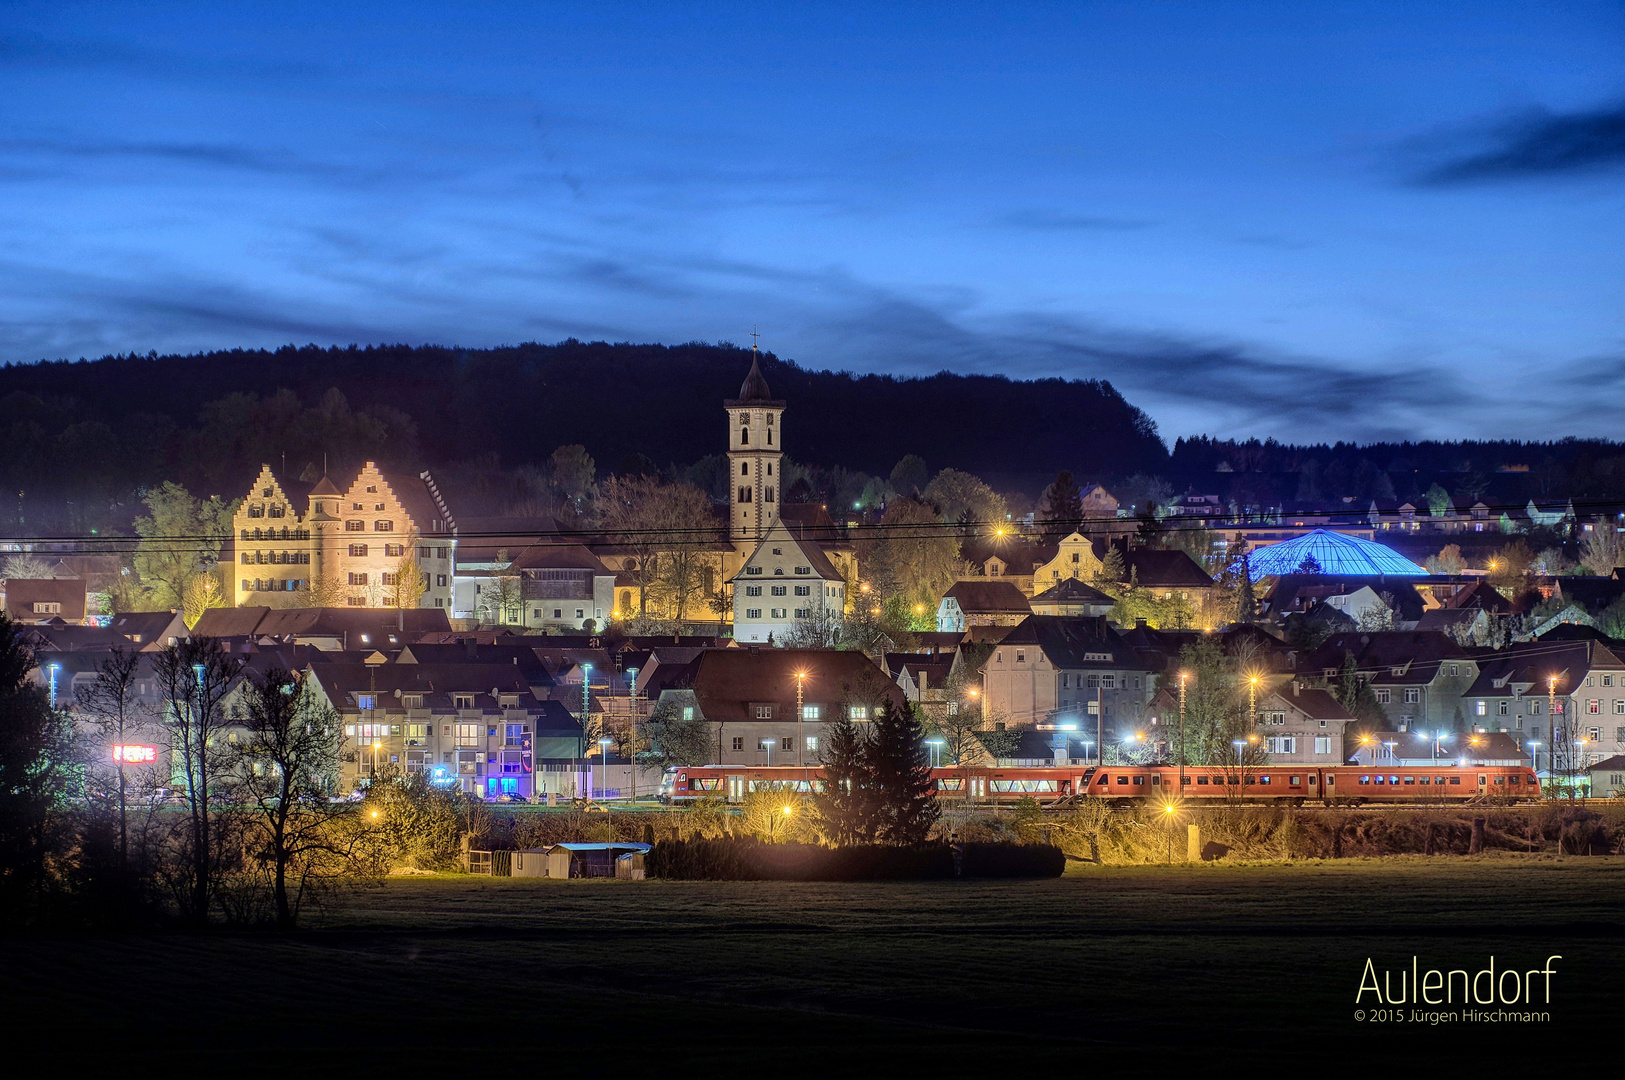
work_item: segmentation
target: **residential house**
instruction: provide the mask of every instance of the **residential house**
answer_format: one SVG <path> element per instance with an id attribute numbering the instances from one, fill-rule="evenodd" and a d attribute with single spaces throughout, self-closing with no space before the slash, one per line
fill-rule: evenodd
<path id="1" fill-rule="evenodd" d="M 936 614 L 937 632 L 942 633 L 962 633 L 972 626 L 1015 626 L 1032 613 L 1028 598 L 1009 580 L 989 579 L 956 582 L 941 598 Z"/>
<path id="2" fill-rule="evenodd" d="M 1616 754 L 1591 764 L 1587 770 L 1589 778 L 1589 792 L 1592 797 L 1618 799 L 1625 798 L 1625 755 Z"/>
<path id="3" fill-rule="evenodd" d="M 903 689 L 862 653 L 851 651 L 765 648 L 760 646 L 705 650 L 676 676 L 663 682 L 655 707 L 680 710 L 686 719 L 700 718 L 714 727 L 718 763 L 726 765 L 816 764 L 827 742 L 824 726 L 841 714 L 859 723 L 874 719 L 874 710 L 884 703 L 896 709 L 909 708 Z"/>
<path id="4" fill-rule="evenodd" d="M 449 633 L 448 608 L 414 609 L 296 608 L 243 607 L 206 609 L 192 630 L 195 637 L 253 639 L 270 643 L 309 645 L 327 652 L 373 649 L 393 649 L 416 640 L 424 633 Z"/>
<path id="5" fill-rule="evenodd" d="M 1032 597 L 1028 604 L 1032 614 L 1067 617 L 1095 617 L 1108 615 L 1116 604 L 1116 599 L 1077 579 L 1065 578 L 1056 584 Z"/>
<path id="6" fill-rule="evenodd" d="M 1479 674 L 1464 696 L 1472 728 L 1509 733 L 1522 747 L 1539 742 L 1549 764 L 1554 728 L 1558 736 L 1560 764 L 1572 741 L 1577 752 L 1592 755 L 1625 752 L 1625 661 L 1614 648 L 1595 638 L 1521 643 L 1479 658 Z M 1577 749 L 1583 739 L 1585 750 Z"/>
<path id="7" fill-rule="evenodd" d="M 1087 739 L 1091 733 L 1111 739 L 1142 729 L 1153 691 L 1154 667 L 1143 659 L 1104 618 L 1068 618 L 1033 615 L 1011 630 L 996 646 L 983 668 L 983 690 L 988 714 L 1020 728 L 1040 723 L 1076 723 Z"/>
<path id="8" fill-rule="evenodd" d="M 1338 765 L 1345 760 L 1345 732 L 1356 720 L 1329 691 L 1306 686 L 1302 678 L 1291 678 L 1259 695 L 1257 702 L 1257 728 L 1270 764 Z"/>
<path id="9" fill-rule="evenodd" d="M 364 785 L 387 765 L 428 776 L 433 783 L 479 797 L 515 795 L 528 799 L 558 788 L 549 788 L 544 763 L 568 763 L 557 772 L 574 780 L 584 756 L 581 725 L 561 702 L 538 700 L 519 665 L 499 663 L 399 663 L 377 654 L 365 662 L 312 662 L 308 668 L 315 687 L 342 718 L 347 745 L 341 780 L 344 790 Z"/>
<path id="10" fill-rule="evenodd" d="M 1359 677 L 1371 685 L 1393 728 L 1401 730 L 1446 728 L 1465 731 L 1474 720 L 1463 698 L 1480 674 L 1478 654 L 1440 631 L 1348 631 L 1331 636 L 1300 661 L 1300 673 L 1321 676 L 1329 682 L 1337 680 L 1347 656 L 1353 655 Z"/>
<path id="11" fill-rule="evenodd" d="M 1101 573 L 1102 563 L 1093 541 L 1080 532 L 1075 531 L 1058 541 L 1051 557 L 1033 570 L 1031 589 L 1034 593 L 1045 590 L 1065 579 L 1093 580 Z"/>
<path id="12" fill-rule="evenodd" d="M 29 625 L 57 621 L 65 624 L 81 626 L 86 625 L 88 602 L 86 583 L 82 578 L 21 579 L 15 578 L 6 581 L 5 598 L 5 612 L 14 623 Z"/>

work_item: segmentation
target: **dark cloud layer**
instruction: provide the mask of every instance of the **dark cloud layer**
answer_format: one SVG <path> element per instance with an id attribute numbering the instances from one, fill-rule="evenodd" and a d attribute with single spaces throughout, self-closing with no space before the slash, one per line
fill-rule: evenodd
<path id="1" fill-rule="evenodd" d="M 1432 150 L 1443 158 L 1420 170 L 1415 179 L 1424 186 L 1447 186 L 1568 175 L 1625 165 L 1625 103 L 1582 112 L 1558 114 L 1543 111 L 1477 130 L 1450 134 L 1433 142 Z M 1413 149 L 1425 151 L 1430 148 L 1423 143 Z"/>

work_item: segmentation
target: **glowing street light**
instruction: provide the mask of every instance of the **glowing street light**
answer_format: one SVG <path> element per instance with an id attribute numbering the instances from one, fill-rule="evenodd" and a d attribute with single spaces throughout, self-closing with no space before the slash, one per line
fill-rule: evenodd
<path id="1" fill-rule="evenodd" d="M 598 740 L 600 748 L 600 783 L 599 788 L 600 796 L 607 799 L 607 764 L 608 748 L 614 740 L 606 737 Z"/>
<path id="2" fill-rule="evenodd" d="M 931 746 L 931 766 L 933 769 L 937 767 L 937 749 L 945 744 L 944 740 L 937 738 L 926 740 L 927 745 Z"/>
<path id="3" fill-rule="evenodd" d="M 1531 768 L 1538 773 L 1538 748 L 1542 743 L 1537 740 L 1532 740 L 1525 743 L 1531 749 Z"/>

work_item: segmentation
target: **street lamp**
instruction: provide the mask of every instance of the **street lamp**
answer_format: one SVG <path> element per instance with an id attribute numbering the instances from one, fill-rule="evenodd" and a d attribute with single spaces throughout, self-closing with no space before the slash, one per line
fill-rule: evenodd
<path id="1" fill-rule="evenodd" d="M 805 769 L 804 705 L 804 683 L 809 673 L 803 670 L 794 673 L 793 677 L 796 679 L 798 764 Z"/>
<path id="2" fill-rule="evenodd" d="M 1234 739 L 1231 744 L 1236 748 L 1237 760 L 1237 770 L 1241 793 L 1245 794 L 1246 779 L 1243 767 L 1244 753 L 1248 743 L 1243 739 Z"/>
<path id="3" fill-rule="evenodd" d="M 944 745 L 944 740 L 940 739 L 930 739 L 925 741 L 931 748 L 931 760 L 933 769 L 937 768 L 937 748 Z"/>
<path id="4" fill-rule="evenodd" d="M 630 684 L 630 754 L 632 762 L 631 783 L 631 800 L 635 807 L 637 797 L 637 768 L 636 764 L 637 742 L 637 726 L 639 716 L 637 678 L 638 668 L 627 668 L 627 674 Z"/>
<path id="5" fill-rule="evenodd" d="M 378 762 L 378 752 L 382 745 L 381 741 L 376 739 L 372 744 L 372 764 L 370 780 L 375 782 Z"/>
<path id="6" fill-rule="evenodd" d="M 600 784 L 599 789 L 600 797 L 607 799 L 607 762 L 608 748 L 614 740 L 606 737 L 598 740 L 601 761 L 600 770 Z"/>
<path id="7" fill-rule="evenodd" d="M 1525 743 L 1531 749 L 1531 769 L 1537 773 L 1537 782 L 1538 780 L 1538 747 L 1542 744 L 1537 740 L 1532 740 Z"/>
<path id="8" fill-rule="evenodd" d="M 775 740 L 771 738 L 763 738 L 759 740 L 759 748 L 765 750 L 767 755 L 766 766 L 771 768 L 771 756 L 773 745 Z"/>
<path id="9" fill-rule="evenodd" d="M 1168 856 L 1168 866 L 1172 861 L 1172 846 L 1173 826 L 1177 812 L 1177 806 L 1172 802 L 1164 803 L 1164 819 L 1167 824 Z"/>
<path id="10" fill-rule="evenodd" d="M 1186 692 L 1189 673 L 1184 670 L 1178 673 L 1179 687 L 1179 789 L 1182 796 L 1184 782 L 1185 750 L 1184 740 L 1186 709 Z"/>
<path id="11" fill-rule="evenodd" d="M 49 675 L 49 702 L 52 709 L 56 709 L 57 699 L 57 688 L 58 678 L 60 671 L 60 664 L 52 664 L 48 665 Z"/>

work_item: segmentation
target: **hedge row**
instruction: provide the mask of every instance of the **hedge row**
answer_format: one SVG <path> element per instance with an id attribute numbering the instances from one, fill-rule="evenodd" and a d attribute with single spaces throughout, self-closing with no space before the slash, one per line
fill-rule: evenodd
<path id="1" fill-rule="evenodd" d="M 1057 877 L 1064 868 L 1065 856 L 1058 847 L 1014 844 L 964 844 L 961 856 L 945 844 L 902 847 L 867 845 L 832 847 L 804 844 L 770 844 L 747 836 L 660 841 L 654 845 L 645 864 L 650 877 L 680 880 L 882 881 L 887 880 L 940 880 L 955 877 Z"/>

